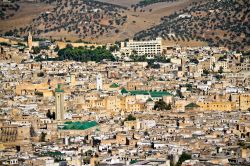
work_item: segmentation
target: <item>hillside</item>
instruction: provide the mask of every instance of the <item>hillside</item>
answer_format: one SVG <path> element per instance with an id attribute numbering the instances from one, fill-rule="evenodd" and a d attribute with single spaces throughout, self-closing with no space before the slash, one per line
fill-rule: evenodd
<path id="1" fill-rule="evenodd" d="M 6 31 L 8 35 L 16 34 L 14 35 L 26 36 L 29 30 L 32 32 L 34 36 L 38 36 L 42 38 L 49 38 L 71 40 L 80 40 L 102 43 L 113 42 L 129 38 L 133 38 L 134 34 L 146 29 L 154 26 L 160 23 L 162 17 L 167 16 L 190 5 L 190 4 L 199 0 L 168 1 L 150 4 L 135 11 L 132 6 L 142 2 L 139 0 L 100 0 L 96 1 L 90 0 L 77 1 L 61 0 L 56 1 L 51 0 L 46 3 L 41 2 L 37 3 L 15 2 L 21 7 L 9 19 L 0 21 L 1 27 L 0 31 L 3 35 Z"/>
<path id="2" fill-rule="evenodd" d="M 250 14 L 249 10 L 250 6 L 250 1 L 246 0 L 150 0 L 81 0 L 83 1 L 75 0 L 71 1 L 67 0 L 43 0 L 37 3 L 30 3 L 19 1 L 15 1 L 11 4 L 1 4 L 3 8 L 0 20 L 0 33 L 8 35 L 26 36 L 30 30 L 33 35 L 42 38 L 48 38 L 60 40 L 70 40 L 74 41 L 79 40 L 100 43 L 105 43 L 118 41 L 133 38 L 137 40 L 153 39 L 161 35 L 165 39 L 164 44 L 176 44 L 192 46 L 206 45 L 217 46 L 224 46 L 236 50 L 249 50 L 249 40 Z"/>
<path id="3" fill-rule="evenodd" d="M 161 36 L 166 39 L 171 41 L 185 41 L 196 40 L 208 42 L 207 43 L 212 46 L 224 46 L 230 49 L 239 50 L 248 50 L 250 43 L 250 23 L 249 19 L 250 15 L 250 1 L 246 0 L 223 0 L 217 1 L 205 0 L 207 1 L 198 2 L 191 5 L 175 13 L 168 16 L 162 18 L 162 22 L 160 24 L 146 30 L 144 30 L 136 34 L 134 38 L 138 40 L 152 39 L 158 36 Z"/>

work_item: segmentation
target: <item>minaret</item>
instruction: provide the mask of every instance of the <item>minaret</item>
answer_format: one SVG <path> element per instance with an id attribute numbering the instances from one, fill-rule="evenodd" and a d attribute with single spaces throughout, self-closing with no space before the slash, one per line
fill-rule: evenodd
<path id="1" fill-rule="evenodd" d="M 55 95 L 56 107 L 56 120 L 60 120 L 58 121 L 64 120 L 64 90 L 61 89 L 61 85 L 59 83 L 55 91 Z"/>
<path id="2" fill-rule="evenodd" d="M 29 32 L 27 44 L 28 44 L 29 50 L 33 49 L 32 48 L 32 36 L 30 32 Z"/>
<path id="3" fill-rule="evenodd" d="M 102 80 L 102 75 L 100 74 L 99 73 L 96 77 L 96 86 L 97 90 L 102 90 L 103 86 L 102 88 L 103 85 Z"/>

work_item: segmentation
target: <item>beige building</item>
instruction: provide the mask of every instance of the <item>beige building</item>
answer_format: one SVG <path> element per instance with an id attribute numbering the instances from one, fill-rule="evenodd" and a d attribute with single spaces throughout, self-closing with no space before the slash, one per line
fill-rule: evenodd
<path id="1" fill-rule="evenodd" d="M 58 86 L 55 91 L 56 108 L 56 120 L 64 120 L 64 92 L 61 88 L 61 86 L 59 83 Z"/>
<path id="2" fill-rule="evenodd" d="M 212 101 L 210 102 L 200 102 L 196 103 L 201 107 L 201 109 L 208 111 L 232 111 L 236 109 L 236 103 L 234 102 L 216 101 Z"/>

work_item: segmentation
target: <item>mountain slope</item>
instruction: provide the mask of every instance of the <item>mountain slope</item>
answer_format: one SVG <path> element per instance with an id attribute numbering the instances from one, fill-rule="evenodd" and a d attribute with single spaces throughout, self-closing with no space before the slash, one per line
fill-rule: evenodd
<path id="1" fill-rule="evenodd" d="M 138 40 L 151 39 L 161 36 L 166 39 L 171 40 L 187 40 L 196 39 L 208 42 L 209 45 L 214 46 L 224 46 L 230 49 L 239 50 L 245 50 L 249 49 L 250 41 L 250 11 L 250 1 L 246 0 L 216 0 L 212 1 L 210 0 L 206 0 L 206 1 L 195 3 L 178 12 L 168 16 L 162 18 L 162 22 L 158 25 L 146 30 L 144 30 L 136 34 L 134 38 Z"/>
<path id="2" fill-rule="evenodd" d="M 0 20 L 0 33 L 4 34 L 8 31 L 7 35 L 13 35 L 26 36 L 30 30 L 33 35 L 42 38 L 47 38 L 71 40 L 76 40 L 80 39 L 86 41 L 101 43 L 113 42 L 129 38 L 133 38 L 134 34 L 156 25 L 160 23 L 161 17 L 169 15 L 188 6 L 192 3 L 199 0 L 182 0 L 161 2 L 148 5 L 135 11 L 131 6 L 140 2 L 140 0 L 129 0 L 125 1 L 121 0 L 75 0 L 71 1 L 67 0 L 50 0 L 43 3 L 39 2 L 37 3 L 15 2 L 20 5 L 20 9 L 14 14 L 14 16 L 6 20 Z"/>

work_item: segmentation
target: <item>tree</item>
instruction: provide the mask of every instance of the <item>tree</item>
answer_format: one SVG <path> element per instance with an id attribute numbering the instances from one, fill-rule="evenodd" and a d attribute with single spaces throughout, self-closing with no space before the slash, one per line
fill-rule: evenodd
<path id="1" fill-rule="evenodd" d="M 47 113 L 46 112 L 46 117 L 49 118 L 51 118 L 52 114 L 51 116 L 51 111 L 49 109 Z"/>
<path id="2" fill-rule="evenodd" d="M 159 111 L 167 110 L 171 110 L 171 106 L 172 105 L 168 104 L 161 99 L 155 103 L 154 108 L 156 110 L 161 110 Z"/>
<path id="3" fill-rule="evenodd" d="M 45 142 L 45 139 L 47 134 L 43 132 L 42 132 L 40 136 L 40 142 Z"/>
<path id="4" fill-rule="evenodd" d="M 72 44 L 68 44 L 67 43 L 66 48 L 68 48 L 72 49 L 73 47 L 73 45 Z"/>
<path id="5" fill-rule="evenodd" d="M 43 77 L 44 76 L 44 72 L 40 72 L 38 73 L 37 74 L 38 77 Z"/>
<path id="6" fill-rule="evenodd" d="M 53 112 L 51 117 L 54 121 L 56 117 L 55 112 Z"/>
<path id="7" fill-rule="evenodd" d="M 59 47 L 58 45 L 57 45 L 54 50 L 56 52 L 58 52 L 60 48 Z"/>
<path id="8" fill-rule="evenodd" d="M 136 116 L 135 118 L 132 114 L 129 114 L 127 118 L 126 117 L 125 121 L 132 121 L 136 120 Z"/>
<path id="9" fill-rule="evenodd" d="M 79 61 L 83 62 L 94 61 L 99 62 L 105 59 L 112 60 L 110 61 L 114 61 L 116 60 L 115 58 L 110 51 L 105 48 L 101 47 L 96 47 L 98 48 L 92 47 L 90 48 L 92 49 L 88 49 L 83 47 L 79 47 L 75 48 L 65 48 L 58 51 L 58 60 L 67 60 L 65 59 Z"/>
<path id="10" fill-rule="evenodd" d="M 35 137 L 36 135 L 36 133 L 33 126 L 31 124 L 30 131 L 30 135 L 31 137 Z"/>
<path id="11" fill-rule="evenodd" d="M 184 152 L 184 154 L 183 152 L 179 159 L 176 165 L 177 166 L 181 166 L 184 161 L 191 159 L 191 155 L 188 154 Z"/>
<path id="12" fill-rule="evenodd" d="M 222 65 L 218 71 L 221 75 L 223 72 L 223 68 Z"/>
<path id="13" fill-rule="evenodd" d="M 35 54 L 39 54 L 41 50 L 40 47 L 32 47 L 33 53 Z"/>
<path id="14" fill-rule="evenodd" d="M 145 131 L 144 134 L 144 136 L 149 136 L 149 135 L 148 131 Z"/>
<path id="15" fill-rule="evenodd" d="M 205 69 L 203 70 L 203 74 L 207 75 L 205 76 L 209 75 L 209 70 Z"/>
<path id="16" fill-rule="evenodd" d="M 176 91 L 176 95 L 180 97 L 180 98 L 184 98 L 184 97 L 181 91 L 179 89 Z"/>

